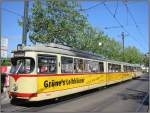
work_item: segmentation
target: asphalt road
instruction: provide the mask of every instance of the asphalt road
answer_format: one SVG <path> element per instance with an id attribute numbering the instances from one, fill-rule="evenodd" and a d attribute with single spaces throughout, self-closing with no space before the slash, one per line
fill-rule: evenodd
<path id="1" fill-rule="evenodd" d="M 28 111 L 37 112 L 134 112 L 138 111 L 147 112 L 149 104 L 147 100 L 150 98 L 145 97 L 148 93 L 149 89 L 149 76 L 145 74 L 146 75 L 142 75 L 142 77 L 128 81 L 121 83 L 113 85 L 103 88 L 101 88 L 76 94 L 69 96 L 64 97 L 57 100 L 50 100 L 32 103 L 24 103 L 20 102 L 14 103 L 6 103 L 1 105 L 1 110 L 9 112 L 14 111 L 23 111 L 30 112 Z M 147 101 L 144 101 L 142 100 L 146 100 Z"/>

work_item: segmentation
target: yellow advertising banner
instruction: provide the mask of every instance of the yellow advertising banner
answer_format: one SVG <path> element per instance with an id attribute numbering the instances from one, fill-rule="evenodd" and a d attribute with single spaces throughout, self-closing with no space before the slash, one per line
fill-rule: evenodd
<path id="1" fill-rule="evenodd" d="M 39 76 L 38 79 L 38 93 L 50 92 L 55 91 L 64 90 L 74 88 L 86 86 L 89 86 L 93 84 L 102 84 L 106 83 L 106 74 L 104 73 L 105 74 L 101 73 L 103 74 L 91 74 L 75 75 L 67 75 L 63 76 L 65 75 L 60 76 L 62 75 L 56 76 Z"/>

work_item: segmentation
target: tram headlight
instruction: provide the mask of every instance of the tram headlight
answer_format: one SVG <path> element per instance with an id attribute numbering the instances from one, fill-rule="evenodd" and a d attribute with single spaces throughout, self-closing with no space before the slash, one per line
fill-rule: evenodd
<path id="1" fill-rule="evenodd" d="M 14 84 L 12 89 L 14 90 L 12 91 L 17 91 L 18 90 L 18 86 L 17 88 L 16 84 Z"/>

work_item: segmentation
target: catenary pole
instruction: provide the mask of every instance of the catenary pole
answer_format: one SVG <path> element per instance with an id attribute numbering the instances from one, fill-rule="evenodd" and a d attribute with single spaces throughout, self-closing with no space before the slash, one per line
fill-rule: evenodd
<path id="1" fill-rule="evenodd" d="M 121 33 L 122 38 L 123 50 L 123 58 L 122 58 L 124 62 L 124 32 Z"/>
<path id="2" fill-rule="evenodd" d="M 23 28 L 22 41 L 22 45 L 26 46 L 27 40 L 27 33 L 28 19 L 28 9 L 29 5 L 28 0 L 24 0 L 24 11 L 23 24 Z"/>

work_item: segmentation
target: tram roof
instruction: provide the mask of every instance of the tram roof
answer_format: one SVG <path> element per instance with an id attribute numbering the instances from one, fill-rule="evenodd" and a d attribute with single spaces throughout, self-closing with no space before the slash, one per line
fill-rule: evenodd
<path id="1" fill-rule="evenodd" d="M 23 51 L 27 51 L 42 52 L 49 53 L 60 54 L 72 56 L 81 57 L 93 59 L 100 60 L 106 60 L 106 58 L 104 56 L 90 52 L 86 51 L 78 50 L 80 49 L 73 48 L 66 46 L 58 44 L 51 43 L 49 44 L 45 44 L 47 45 L 41 44 L 35 45 L 22 47 L 21 51 L 22 50 Z M 15 49 L 11 52 L 17 52 L 17 49 Z"/>
<path id="2" fill-rule="evenodd" d="M 78 50 L 80 49 L 73 48 L 66 46 L 58 44 L 52 43 L 48 44 L 40 44 L 28 46 L 21 47 L 23 48 L 20 50 L 24 51 L 28 51 L 41 52 L 49 53 L 60 54 L 72 56 L 87 58 L 92 59 L 106 61 L 113 63 L 122 64 L 130 66 L 139 66 L 136 64 L 137 65 L 133 64 L 132 64 L 124 62 L 117 61 L 108 59 L 101 55 L 86 51 Z M 17 52 L 17 49 L 15 49 L 11 52 Z"/>

